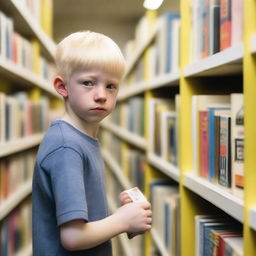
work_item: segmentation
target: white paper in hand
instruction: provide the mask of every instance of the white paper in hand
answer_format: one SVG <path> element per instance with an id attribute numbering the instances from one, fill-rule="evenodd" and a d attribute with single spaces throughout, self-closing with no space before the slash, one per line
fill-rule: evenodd
<path id="1" fill-rule="evenodd" d="M 129 196 L 133 202 L 143 202 L 147 201 L 147 200 L 143 194 L 138 187 L 134 187 L 134 188 L 127 190 L 126 191 Z"/>

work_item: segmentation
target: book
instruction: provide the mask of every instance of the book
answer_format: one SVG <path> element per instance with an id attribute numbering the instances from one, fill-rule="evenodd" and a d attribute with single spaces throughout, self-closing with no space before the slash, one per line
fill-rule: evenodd
<path id="1" fill-rule="evenodd" d="M 243 3 L 245 3 L 241 0 L 232 0 L 231 14 L 232 18 L 231 31 L 231 44 L 232 46 L 243 41 L 243 23 L 244 25 L 243 16 L 244 18 L 243 12 L 244 14 L 243 7 Z"/>
<path id="2" fill-rule="evenodd" d="M 135 202 L 146 202 L 147 200 L 143 193 L 141 191 L 138 187 L 136 187 L 126 190 L 125 191 L 129 196 L 132 201 Z"/>
<path id="3" fill-rule="evenodd" d="M 177 51 L 177 47 L 175 50 L 174 48 L 174 41 L 178 41 L 180 39 L 177 37 L 172 37 L 176 35 L 178 31 L 177 30 L 178 28 L 177 23 L 174 28 L 174 21 L 179 20 L 181 16 L 177 13 L 170 13 L 169 12 L 162 14 L 158 19 L 157 23 L 158 21 L 159 30 L 157 36 L 156 42 L 158 54 L 159 70 L 158 74 L 162 74 L 171 72 L 173 70 L 173 66 L 174 62 L 173 55 L 174 51 Z M 176 47 L 178 43 L 175 43 Z M 176 31 L 173 30 L 176 29 Z"/>
<path id="4" fill-rule="evenodd" d="M 176 112 L 174 111 L 162 111 L 160 115 L 161 115 L 161 132 L 160 140 L 161 139 L 160 145 L 161 147 L 160 153 L 161 157 L 166 161 L 173 163 L 175 165 L 177 165 L 178 161 L 177 156 L 177 133 L 176 128 L 177 130 L 176 117 Z"/>
<path id="5" fill-rule="evenodd" d="M 220 0 L 210 0 L 209 5 L 209 55 L 212 55 L 218 52 L 219 52 L 220 48 Z"/>
<path id="6" fill-rule="evenodd" d="M 216 107 L 223 106 L 223 104 L 231 103 L 230 102 L 230 95 L 193 95 L 192 98 L 191 114 L 192 118 L 192 154 L 193 168 L 195 173 L 199 175 L 200 171 L 199 167 L 200 155 L 200 144 L 199 135 L 200 137 L 199 128 L 199 111 L 205 111 L 210 107 Z M 208 155 L 203 156 L 208 158 Z"/>
<path id="7" fill-rule="evenodd" d="M 244 255 L 243 250 L 243 237 L 241 236 L 239 237 L 228 237 L 224 238 L 224 240 L 225 246 L 224 244 L 225 250 L 225 254 L 223 255 L 231 256 L 235 255 L 236 256 L 242 256 Z"/>
<path id="8" fill-rule="evenodd" d="M 216 221 L 219 221 L 220 219 L 219 217 L 211 215 L 196 215 L 195 218 L 195 255 L 198 256 L 202 256 L 202 249 L 203 237 L 201 234 L 202 230 L 201 230 L 203 223 L 208 223 Z"/>
<path id="9" fill-rule="evenodd" d="M 175 195 L 178 194 L 178 187 L 173 185 L 161 184 L 154 183 L 154 186 L 151 182 L 151 188 L 152 202 L 151 200 L 152 206 L 152 216 L 158 216 L 154 218 L 152 226 L 156 231 L 162 241 L 165 241 L 166 220 L 165 215 L 165 201 L 166 199 Z"/>
<path id="10" fill-rule="evenodd" d="M 231 0 L 220 0 L 220 49 L 221 51 L 231 46 L 231 30 L 232 18 L 231 16 L 232 2 Z"/>
<path id="11" fill-rule="evenodd" d="M 231 94 L 231 140 L 232 148 L 231 155 L 232 161 L 231 159 L 232 177 L 232 193 L 242 199 L 243 199 L 244 181 L 244 121 L 243 98 L 243 93 L 237 94 Z"/>
<path id="12" fill-rule="evenodd" d="M 217 132 L 217 125 L 215 125 L 216 117 L 215 113 L 218 112 L 218 116 L 221 112 L 227 112 L 225 111 L 230 110 L 230 104 L 223 104 L 222 106 L 216 107 L 209 107 L 208 110 L 208 151 L 209 159 L 208 164 L 209 164 L 208 168 L 209 172 L 209 179 L 211 182 L 215 182 L 216 175 L 216 165 L 215 167 L 216 159 L 216 158 L 220 157 L 218 156 L 219 150 L 217 150 L 217 146 L 214 145 L 219 143 L 216 141 L 219 139 L 219 135 Z M 215 135 L 217 136 L 215 139 Z"/>
<path id="13" fill-rule="evenodd" d="M 226 188 L 230 188 L 231 186 L 231 138 L 231 119 L 230 115 L 226 116 L 220 116 L 220 146 L 219 173 L 218 178 L 219 176 L 219 183 L 222 187 Z"/>
<path id="14" fill-rule="evenodd" d="M 208 56 L 209 54 L 209 18 L 209 0 L 203 0 L 202 13 L 202 27 L 203 25 L 202 41 L 201 58 L 204 58 Z"/>
<path id="15" fill-rule="evenodd" d="M 223 116 L 230 116 L 230 109 L 219 109 L 214 111 L 214 173 L 212 174 L 212 178 L 214 183 L 217 184 L 219 183 L 220 162 L 220 117 Z M 211 161 L 213 161 L 213 158 L 211 158 Z M 213 166 L 213 163 L 212 164 Z"/>
<path id="16" fill-rule="evenodd" d="M 152 152 L 160 157 L 161 157 L 161 144 L 160 146 L 161 140 L 161 132 L 160 134 L 161 128 L 161 113 L 162 111 L 173 110 L 175 109 L 175 105 L 173 101 L 171 100 L 166 99 L 162 98 L 151 98 L 149 101 L 149 107 L 148 105 L 149 113 L 149 132 L 150 136 L 149 141 L 149 152 Z"/>
<path id="17" fill-rule="evenodd" d="M 165 236 L 165 245 L 171 256 L 172 255 L 179 255 L 180 247 L 180 236 L 179 238 L 180 232 L 179 234 L 180 224 L 179 219 L 180 211 L 179 206 L 180 208 L 179 202 L 180 198 L 179 194 L 174 194 L 165 199 L 164 205 L 165 215 L 165 232 L 164 230 Z"/>
<path id="18" fill-rule="evenodd" d="M 208 111 L 206 110 L 200 110 L 199 113 L 199 174 L 200 176 L 205 178 L 208 179 L 209 173 L 209 145 L 208 116 Z"/>

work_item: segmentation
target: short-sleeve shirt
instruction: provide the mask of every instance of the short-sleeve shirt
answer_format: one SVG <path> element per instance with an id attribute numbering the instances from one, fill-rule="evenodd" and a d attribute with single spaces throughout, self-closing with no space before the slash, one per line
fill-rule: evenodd
<path id="1" fill-rule="evenodd" d="M 59 120 L 54 120 L 49 128 L 39 148 L 34 171 L 32 194 L 33 251 L 33 256 L 70 256 L 74 255 L 93 256 L 108 256 L 112 255 L 111 242 L 109 241 L 91 249 L 80 251 L 68 251 L 64 249 L 60 241 L 60 226 L 65 223 L 77 219 L 81 219 L 87 222 L 96 221 L 107 217 L 108 215 L 104 181 L 104 168 L 98 140 L 95 139 L 83 133 L 65 121 Z"/>

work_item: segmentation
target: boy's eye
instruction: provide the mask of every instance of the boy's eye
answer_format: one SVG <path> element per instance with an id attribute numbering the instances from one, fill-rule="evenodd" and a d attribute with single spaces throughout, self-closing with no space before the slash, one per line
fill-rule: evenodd
<path id="1" fill-rule="evenodd" d="M 108 84 L 107 87 L 109 89 L 116 89 L 116 85 L 112 84 Z"/>
<path id="2" fill-rule="evenodd" d="M 93 86 L 93 83 L 90 81 L 83 81 L 83 85 L 88 86 Z"/>

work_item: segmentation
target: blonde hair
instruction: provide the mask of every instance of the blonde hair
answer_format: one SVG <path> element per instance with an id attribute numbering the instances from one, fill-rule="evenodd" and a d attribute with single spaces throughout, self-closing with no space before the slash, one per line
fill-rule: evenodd
<path id="1" fill-rule="evenodd" d="M 110 38 L 102 34 L 94 32 L 88 31 L 83 31 L 77 32 L 71 34 L 62 40 L 57 46 L 55 59 L 57 70 L 57 75 L 59 75 L 66 81 L 68 81 L 73 72 L 79 69 L 99 68 L 117 76 L 121 79 L 124 73 L 125 69 L 125 62 L 124 57 L 120 49 L 116 43 Z"/>

